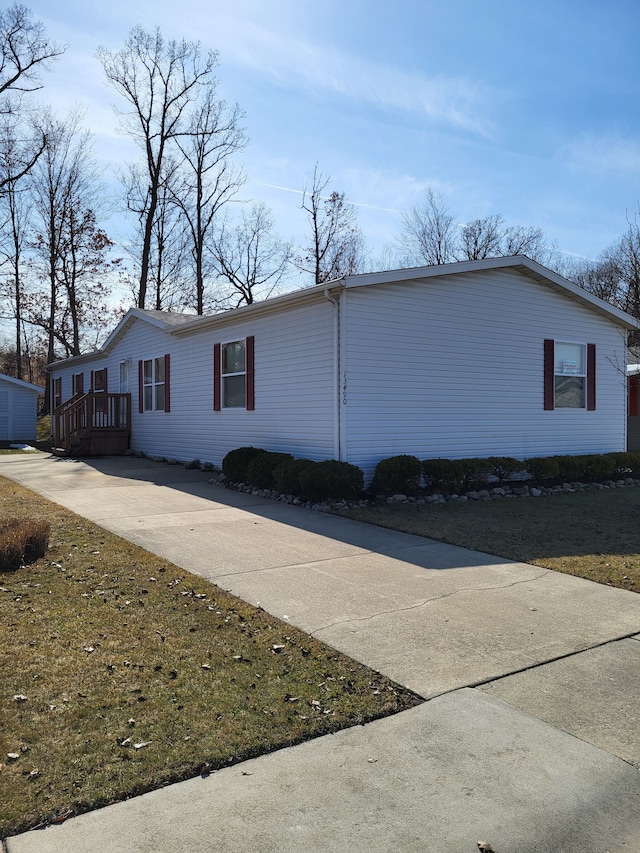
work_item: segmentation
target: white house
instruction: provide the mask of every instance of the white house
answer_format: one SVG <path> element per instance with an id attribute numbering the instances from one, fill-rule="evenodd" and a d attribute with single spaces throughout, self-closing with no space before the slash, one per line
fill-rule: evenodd
<path id="1" fill-rule="evenodd" d="M 336 458 L 360 465 L 369 476 L 379 459 L 407 452 L 420 458 L 507 455 L 518 457 L 625 450 L 627 441 L 626 337 L 640 325 L 635 319 L 524 256 L 520 256 L 352 276 L 211 316 L 201 317 L 131 309 L 97 352 L 50 364 L 54 405 L 94 392 L 104 419 L 110 395 L 130 394 L 130 448 L 182 460 L 197 458 L 219 465 L 228 450 L 250 444 L 316 460 Z"/>
<path id="2" fill-rule="evenodd" d="M 640 364 L 631 364 L 627 366 L 627 373 L 629 382 L 628 395 L 628 434 L 627 445 L 629 450 L 634 451 L 640 451 Z"/>
<path id="3" fill-rule="evenodd" d="M 35 441 L 37 436 L 37 407 L 38 395 L 44 393 L 44 388 L 0 373 L 0 442 Z"/>

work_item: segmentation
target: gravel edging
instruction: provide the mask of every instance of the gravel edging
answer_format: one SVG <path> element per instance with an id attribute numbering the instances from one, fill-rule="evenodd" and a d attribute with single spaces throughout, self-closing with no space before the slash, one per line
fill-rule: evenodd
<path id="1" fill-rule="evenodd" d="M 532 485 L 519 481 L 465 492 L 460 494 L 424 493 L 416 497 L 400 493 L 391 496 L 377 495 L 367 499 L 353 500 L 342 500 L 319 502 L 307 501 L 297 496 L 282 493 L 274 489 L 260 488 L 241 482 L 231 482 L 214 464 L 196 459 L 185 462 L 176 459 L 153 455 L 148 455 L 141 451 L 134 451 L 126 454 L 172 465 L 182 465 L 187 469 L 197 469 L 214 473 L 209 484 L 260 497 L 322 512 L 336 512 L 368 507 L 374 504 L 413 504 L 417 506 L 445 504 L 451 502 L 485 501 L 529 497 L 540 497 L 586 491 L 605 490 L 640 486 L 640 479 L 629 477 L 597 483 L 572 482 L 548 486 L 538 484 Z"/>

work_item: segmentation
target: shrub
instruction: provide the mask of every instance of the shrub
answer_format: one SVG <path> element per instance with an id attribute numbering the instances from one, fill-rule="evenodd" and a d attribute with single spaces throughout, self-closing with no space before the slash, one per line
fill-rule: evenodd
<path id="1" fill-rule="evenodd" d="M 562 480 L 567 481 L 581 481 L 586 479 L 587 465 L 586 457 L 582 455 L 560 455 L 551 457 L 557 461 L 559 468 L 559 475 Z"/>
<path id="2" fill-rule="evenodd" d="M 454 460 L 459 471 L 459 487 L 466 490 L 475 489 L 485 484 L 490 471 L 490 465 L 488 459 L 468 458 L 469 459 Z"/>
<path id="3" fill-rule="evenodd" d="M 275 488 L 279 491 L 286 494 L 301 495 L 301 490 L 299 478 L 301 473 L 308 468 L 317 464 L 317 463 L 310 460 L 289 458 L 276 466 L 274 473 Z"/>
<path id="4" fill-rule="evenodd" d="M 222 462 L 222 470 L 226 477 L 234 482 L 246 482 L 247 468 L 252 459 L 265 451 L 262 449 L 250 446 L 237 448 L 227 453 Z"/>
<path id="5" fill-rule="evenodd" d="M 293 459 L 292 454 L 264 451 L 253 457 L 249 462 L 246 469 L 246 482 L 251 484 L 259 488 L 274 488 L 276 485 L 274 475 L 275 469 L 284 462 Z"/>
<path id="6" fill-rule="evenodd" d="M 422 460 L 422 470 L 426 485 L 432 488 L 439 489 L 445 492 L 459 487 L 462 483 L 463 477 L 461 468 L 457 461 L 439 458 Z"/>
<path id="7" fill-rule="evenodd" d="M 402 493 L 409 495 L 417 495 L 422 468 L 420 461 L 417 457 L 409 455 L 398 455 L 380 461 L 376 466 L 372 486 L 373 491 L 379 491 L 385 494 Z"/>
<path id="8" fill-rule="evenodd" d="M 503 483 L 513 475 L 523 470 L 524 465 L 520 460 L 509 457 L 490 457 L 486 460 L 489 473 L 495 477 L 499 483 Z"/>
<path id="9" fill-rule="evenodd" d="M 613 460 L 615 466 L 614 470 L 614 474 L 625 475 L 631 475 L 636 477 L 640 477 L 640 452 L 613 452 L 605 455 Z"/>
<path id="10" fill-rule="evenodd" d="M 598 454 L 594 454 L 583 457 L 585 464 L 585 476 L 589 481 L 600 482 L 610 479 L 614 474 L 616 470 L 616 464 L 614 460 L 607 455 Z"/>
<path id="11" fill-rule="evenodd" d="M 36 521 L 27 519 L 11 518 L 0 522 L 0 571 L 12 571 L 24 564 L 30 563 L 45 555 L 48 547 L 50 532 L 50 523 L 43 521 Z"/>
<path id="12" fill-rule="evenodd" d="M 536 482 L 541 482 L 558 479 L 560 476 L 560 465 L 555 457 L 537 457 L 526 460 L 525 465 L 528 472 Z"/>
<path id="13" fill-rule="evenodd" d="M 315 501 L 345 499 L 355 499 L 362 493 L 364 479 L 362 470 L 357 466 L 348 463 L 335 460 L 327 460 L 318 463 L 312 464 L 300 472 L 299 479 L 302 494 L 310 501 Z"/>

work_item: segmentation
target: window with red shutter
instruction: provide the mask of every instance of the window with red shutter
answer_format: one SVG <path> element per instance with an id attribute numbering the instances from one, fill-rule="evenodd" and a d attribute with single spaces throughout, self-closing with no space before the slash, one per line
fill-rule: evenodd
<path id="1" fill-rule="evenodd" d="M 596 407 L 596 345 L 567 342 L 545 339 L 544 344 L 544 410 L 569 409 L 585 409 L 592 412 Z"/>
<path id="2" fill-rule="evenodd" d="M 215 344 L 213 350 L 213 406 L 215 412 L 224 409 L 244 409 L 250 411 L 255 410 L 255 336 L 249 336 L 245 339 Z"/>

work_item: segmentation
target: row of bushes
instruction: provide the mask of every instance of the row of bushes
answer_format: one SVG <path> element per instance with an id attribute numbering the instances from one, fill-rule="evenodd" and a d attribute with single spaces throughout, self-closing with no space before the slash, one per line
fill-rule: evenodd
<path id="1" fill-rule="evenodd" d="M 422 489 L 447 493 L 468 491 L 483 487 L 489 482 L 503 484 L 517 475 L 523 475 L 537 483 L 547 485 L 562 482 L 602 482 L 617 476 L 640 477 L 640 453 L 627 452 L 583 455 L 560 455 L 522 460 L 510 457 L 499 457 L 459 459 L 428 459 L 421 461 L 412 455 L 399 455 L 382 460 L 376 467 L 370 492 L 387 495 L 399 493 L 414 496 Z M 316 501 L 344 499 L 349 500 L 357 499 L 363 491 L 363 471 L 358 467 L 348 463 L 331 460 L 320 462 L 294 458 L 291 454 L 272 452 L 253 447 L 241 447 L 229 452 L 222 462 L 222 471 L 230 481 L 247 483 L 258 488 L 272 489 Z"/>
<path id="2" fill-rule="evenodd" d="M 551 484 L 559 482 L 602 482 L 617 476 L 631 476 L 640 477 L 640 453 L 616 453 L 581 455 L 562 455 L 532 458 L 524 461 L 509 457 L 491 457 L 484 459 L 428 459 L 421 462 L 417 457 L 406 455 L 396 456 L 383 460 L 376 466 L 372 487 L 373 492 L 386 494 L 401 493 L 414 496 L 422 487 L 436 491 L 448 492 L 467 491 L 484 486 L 489 482 L 503 484 L 516 475 L 524 475 L 539 484 Z"/>
<path id="3" fill-rule="evenodd" d="M 363 488 L 363 471 L 358 467 L 348 463 L 330 460 L 320 462 L 304 459 L 295 459 L 291 454 L 272 452 L 253 447 L 241 447 L 229 452 L 223 460 L 222 471 L 228 479 L 234 482 L 244 482 L 259 488 L 274 489 L 280 492 L 306 498 L 311 501 L 319 501 L 345 499 L 350 500 L 356 499 L 361 495 Z"/>
<path id="4" fill-rule="evenodd" d="M 0 572 L 12 571 L 43 556 L 47 552 L 50 534 L 50 526 L 49 522 L 17 518 L 10 518 L 0 521 Z"/>

